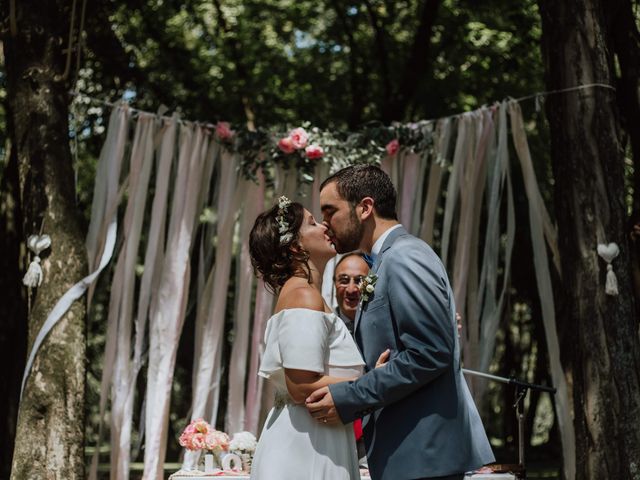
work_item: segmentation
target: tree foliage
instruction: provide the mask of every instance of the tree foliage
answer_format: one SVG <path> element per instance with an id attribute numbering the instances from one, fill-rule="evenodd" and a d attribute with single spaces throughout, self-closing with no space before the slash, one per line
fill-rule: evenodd
<path id="1" fill-rule="evenodd" d="M 258 145 L 264 138 L 247 134 L 251 130 L 286 132 L 289 128 L 307 123 L 324 131 L 366 131 L 395 121 L 404 122 L 435 118 L 465 111 L 508 97 L 520 97 L 544 89 L 542 58 L 540 52 L 541 22 L 536 1 L 478 0 L 155 0 L 99 0 L 86 2 L 85 29 L 80 48 L 71 52 L 80 56 L 79 71 L 71 73 L 76 92 L 93 98 L 77 97 L 71 106 L 70 131 L 75 156 L 77 208 L 88 218 L 97 155 L 104 139 L 108 108 L 103 103 L 124 99 L 140 110 L 156 111 L 162 104 L 187 119 L 206 122 L 229 121 Z M 534 277 L 530 265 L 529 233 L 518 228 L 510 296 L 512 308 L 499 335 L 496 372 L 506 376 L 531 374 L 530 380 L 542 383 L 548 375 Z M 108 301 L 108 280 L 102 279 L 98 288 L 89 325 L 89 370 L 87 391 L 90 419 L 96 404 L 105 312 Z M 180 425 L 188 411 L 192 326 L 187 322 L 177 367 L 172 424 Z M 537 174 L 548 207 L 552 206 L 552 175 L 548 152 L 549 134 L 542 121 L 528 125 Z M 496 419 L 488 426 L 491 434 L 514 444 L 513 414 L 507 409 L 488 412 Z M 629 158 L 627 172 L 629 205 L 639 176 Z M 519 219 L 527 215 L 526 201 L 516 179 L 516 211 Z M 543 119 L 534 101 L 523 106 L 529 119 Z M 491 408 L 511 401 L 495 390 Z M 7 273 L 23 267 L 4 269 L 2 286 L 18 280 Z M 6 104 L 5 75 L 2 70 L 0 96 Z M 1 156 L 0 175 L 6 171 L 7 157 Z M 630 126 L 637 112 L 630 110 L 625 118 Z M 634 64 L 634 51 L 620 61 Z M 3 333 L 0 340 L 6 346 L 13 340 Z M 2 143 L 10 135 L 2 128 Z M 7 124 L 2 109 L 0 124 Z M 95 432 L 89 427 L 90 441 Z M 0 223 L 3 236 L 7 228 Z"/>

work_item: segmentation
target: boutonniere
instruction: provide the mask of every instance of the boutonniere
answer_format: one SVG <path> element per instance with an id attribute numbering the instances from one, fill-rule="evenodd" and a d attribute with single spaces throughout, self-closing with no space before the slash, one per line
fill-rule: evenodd
<path id="1" fill-rule="evenodd" d="M 377 274 L 369 274 L 364 277 L 361 281 L 359 285 L 361 296 L 361 300 L 363 303 L 369 301 L 369 296 L 373 293 L 375 289 L 375 285 L 378 278 Z"/>

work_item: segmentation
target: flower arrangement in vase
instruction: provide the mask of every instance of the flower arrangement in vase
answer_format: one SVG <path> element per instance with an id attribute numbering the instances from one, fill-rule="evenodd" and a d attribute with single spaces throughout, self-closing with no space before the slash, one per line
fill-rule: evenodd
<path id="1" fill-rule="evenodd" d="M 229 438 L 226 433 L 217 430 L 211 427 L 207 422 L 202 419 L 195 419 L 184 430 L 179 439 L 180 446 L 192 451 L 205 450 L 204 461 L 205 464 L 204 469 L 205 473 L 209 473 L 213 472 L 214 466 L 214 456 L 218 455 L 218 464 L 220 454 L 228 449 L 229 445 Z"/>
<path id="2" fill-rule="evenodd" d="M 257 445 L 257 441 L 255 436 L 250 432 L 244 431 L 242 432 L 238 432 L 234 434 L 229 445 L 229 450 L 234 453 L 235 453 L 241 458 L 242 462 L 243 470 L 250 473 L 251 469 L 252 458 Z"/>

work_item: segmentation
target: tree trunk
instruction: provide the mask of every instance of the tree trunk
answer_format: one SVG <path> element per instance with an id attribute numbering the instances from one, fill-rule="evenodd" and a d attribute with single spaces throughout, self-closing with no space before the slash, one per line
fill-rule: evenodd
<path id="1" fill-rule="evenodd" d="M 394 120 L 401 121 L 405 119 L 407 108 L 413 99 L 420 82 L 424 76 L 430 63 L 429 58 L 430 43 L 433 29 L 441 1 L 437 0 L 425 0 L 420 15 L 420 22 L 414 37 L 410 52 L 407 58 L 402 76 L 390 100 L 385 103 L 385 110 L 383 114 L 383 120 L 387 123 Z"/>
<path id="2" fill-rule="evenodd" d="M 640 468 L 640 351 L 629 264 L 629 245 L 624 197 L 623 153 L 615 90 L 598 87 L 548 96 L 546 101 L 547 115 L 550 124 L 552 163 L 555 180 L 555 204 L 562 261 L 563 289 L 568 295 L 566 312 L 559 329 L 572 337 L 572 348 L 563 367 L 572 387 L 576 446 L 576 479 L 636 479 Z M 546 83 L 549 90 L 565 88 L 591 83 L 614 84 L 612 39 L 605 25 L 607 3 L 601 0 L 572 0 L 563 2 L 539 0 L 543 30 L 542 47 L 546 70 Z M 618 280 L 619 296 L 605 295 L 606 264 L 596 254 L 597 243 L 617 242 L 621 254 L 612 263 Z"/>
<path id="3" fill-rule="evenodd" d="M 633 157 L 635 165 L 633 183 L 634 190 L 633 203 L 633 210 L 636 215 L 640 215 L 640 169 L 638 165 L 640 161 L 640 103 L 640 33 L 636 24 L 637 20 L 631 0 L 616 0 L 610 4 L 607 12 L 611 18 L 609 25 L 613 40 L 613 45 L 618 61 L 620 69 L 620 77 L 617 83 L 618 93 L 618 104 L 621 111 L 624 126 L 629 137 Z M 640 301 L 637 297 L 636 302 Z"/>
<path id="4" fill-rule="evenodd" d="M 32 291 L 28 328 L 29 350 L 41 326 L 57 301 L 67 289 L 84 276 L 86 271 L 86 257 L 74 201 L 74 181 L 68 136 L 68 82 L 64 77 L 66 55 L 61 51 L 68 41 L 72 2 L 41 2 L 34 0 L 22 0 L 11 4 L 15 7 L 14 16 L 3 2 L 3 18 L 13 17 L 16 26 L 5 33 L 4 44 L 6 62 L 8 111 L 13 126 L 12 141 L 18 161 L 20 204 L 24 221 L 22 227 L 25 236 L 42 231 L 52 238 L 52 247 L 42 257 L 44 280 L 40 287 Z M 53 478 L 76 479 L 84 478 L 83 455 L 85 361 L 85 308 L 82 302 L 76 302 L 52 331 L 37 354 L 20 403 L 11 478 Z"/>
<path id="5" fill-rule="evenodd" d="M 3 253 L 0 257 L 0 291 L 4 293 L 0 305 L 0 363 L 3 370 L 3 380 L 0 385 L 0 479 L 9 479 L 12 460 L 18 410 L 20 387 L 25 362 L 27 341 L 27 322 L 26 293 L 21 283 L 21 267 L 24 263 L 24 250 L 21 246 L 23 237 L 22 228 L 22 217 L 19 201 L 19 189 L 17 157 L 12 147 L 8 162 L 2 172 L 0 183 L 0 249 Z M 8 130 L 12 130 L 9 121 Z"/>

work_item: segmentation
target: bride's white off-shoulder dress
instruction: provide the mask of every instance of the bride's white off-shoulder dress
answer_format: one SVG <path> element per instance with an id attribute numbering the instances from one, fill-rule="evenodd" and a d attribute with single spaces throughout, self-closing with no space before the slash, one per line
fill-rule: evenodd
<path id="1" fill-rule="evenodd" d="M 260 436 L 252 466 L 251 480 L 351 480 L 360 478 L 352 424 L 325 425 L 312 418 L 304 405 L 295 405 L 288 395 L 283 368 L 306 370 L 343 378 L 352 378 L 361 375 L 364 363 L 356 345 L 341 319 L 334 314 L 299 308 L 282 310 L 268 320 L 265 336 L 265 350 L 258 374 L 273 382 L 276 390 L 275 405 L 268 416 Z"/>

